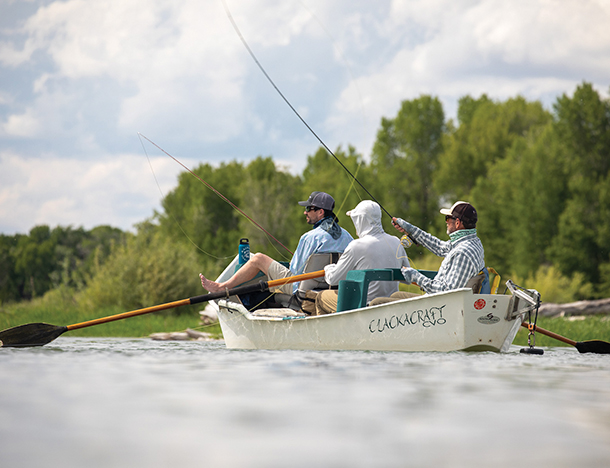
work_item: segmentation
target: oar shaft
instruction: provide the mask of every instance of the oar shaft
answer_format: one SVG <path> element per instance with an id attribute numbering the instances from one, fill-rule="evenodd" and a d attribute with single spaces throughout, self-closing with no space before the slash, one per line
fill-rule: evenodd
<path id="1" fill-rule="evenodd" d="M 174 308 L 185 305 L 191 305 L 191 298 L 173 302 L 136 310 L 115 315 L 66 326 L 68 330 L 73 330 L 87 327 L 110 322 L 136 316 L 167 309 Z"/>
<path id="2" fill-rule="evenodd" d="M 179 307 L 185 305 L 191 305 L 215 299 L 225 298 L 232 295 L 241 294 L 258 291 L 266 291 L 271 287 L 282 286 L 282 285 L 314 278 L 324 276 L 324 270 L 317 271 L 266 282 L 262 281 L 256 284 L 241 286 L 224 291 L 197 296 L 181 300 L 149 307 L 101 318 L 66 326 L 68 331 L 106 323 L 149 313 Z"/>
<path id="3" fill-rule="evenodd" d="M 268 287 L 272 287 L 281 286 L 285 284 L 296 282 L 304 281 L 305 280 L 324 276 L 325 272 L 324 270 L 320 270 L 314 272 L 306 273 L 276 280 L 272 280 L 267 282 Z"/>
<path id="4" fill-rule="evenodd" d="M 555 333 L 542 328 L 536 325 L 534 329 L 534 331 L 550 337 L 563 342 L 570 345 L 575 346 L 577 345 L 577 342 L 568 338 L 562 336 Z M 526 323 L 522 323 L 522 327 L 528 328 L 528 324 Z"/>

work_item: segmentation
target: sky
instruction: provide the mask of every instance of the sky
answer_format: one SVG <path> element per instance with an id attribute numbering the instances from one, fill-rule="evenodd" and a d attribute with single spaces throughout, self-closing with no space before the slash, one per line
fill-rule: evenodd
<path id="1" fill-rule="evenodd" d="M 230 21 L 230 14 L 248 45 L 282 94 L 330 149 L 352 145 L 368 160 L 382 117 L 394 118 L 402 102 L 426 94 L 440 98 L 447 119 L 455 118 L 458 100 L 466 94 L 476 98 L 484 94 L 499 102 L 519 95 L 541 101 L 549 111 L 559 95 L 570 95 L 585 80 L 607 99 L 610 83 L 610 0 L 103 0 L 0 0 L 0 234 L 28 233 L 36 225 L 85 227 L 109 225 L 129 231 L 160 209 L 161 198 L 175 187 L 182 167 L 162 151 L 168 152 L 188 168 L 237 160 L 245 163 L 259 156 L 272 156 L 278 167 L 299 175 L 320 144 L 259 70 Z"/>

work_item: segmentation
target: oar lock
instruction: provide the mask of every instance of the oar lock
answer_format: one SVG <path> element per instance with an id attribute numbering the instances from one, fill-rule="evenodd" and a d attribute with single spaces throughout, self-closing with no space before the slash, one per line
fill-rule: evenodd
<path id="1" fill-rule="evenodd" d="M 540 348 L 535 348 L 536 338 L 535 332 L 539 309 L 541 302 L 540 294 L 537 290 L 523 288 L 508 280 L 507 285 L 513 294 L 520 299 L 530 304 L 527 312 L 528 318 L 528 322 L 527 326 L 528 330 L 528 347 L 520 349 L 520 353 L 527 354 L 541 355 L 544 354 L 544 350 Z"/>

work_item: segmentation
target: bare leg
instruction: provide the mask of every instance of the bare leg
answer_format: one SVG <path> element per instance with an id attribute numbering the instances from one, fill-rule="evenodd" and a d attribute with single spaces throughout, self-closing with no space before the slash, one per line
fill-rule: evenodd
<path id="1" fill-rule="evenodd" d="M 257 253 L 252 255 L 249 261 L 245 264 L 228 280 L 222 283 L 218 283 L 205 278 L 201 273 L 200 275 L 202 286 L 210 292 L 216 292 L 235 287 L 254 278 L 260 270 L 266 275 L 273 259 L 266 255 L 261 253 Z"/>

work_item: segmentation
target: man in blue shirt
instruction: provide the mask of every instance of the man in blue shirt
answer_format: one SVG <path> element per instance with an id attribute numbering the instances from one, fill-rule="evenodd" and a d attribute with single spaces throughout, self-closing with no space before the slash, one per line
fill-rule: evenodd
<path id="1" fill-rule="evenodd" d="M 210 292 L 218 292 L 238 286 L 254 278 L 260 270 L 271 280 L 276 280 L 303 273 L 308 258 L 314 253 L 333 252 L 343 252 L 347 246 L 353 239 L 349 233 L 338 225 L 338 220 L 333 211 L 336 202 L 328 193 L 314 191 L 306 201 L 299 201 L 299 205 L 304 206 L 307 223 L 313 225 L 313 229 L 302 235 L 288 268 L 264 254 L 260 253 L 253 254 L 247 262 L 226 282 L 218 283 L 210 280 L 200 274 L 202 286 Z M 293 283 L 274 288 L 274 292 L 291 295 L 298 287 L 298 283 Z"/>

